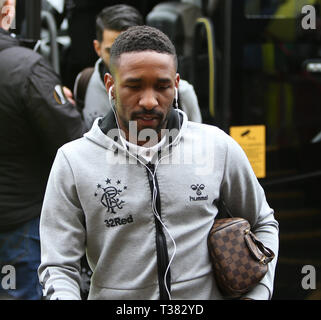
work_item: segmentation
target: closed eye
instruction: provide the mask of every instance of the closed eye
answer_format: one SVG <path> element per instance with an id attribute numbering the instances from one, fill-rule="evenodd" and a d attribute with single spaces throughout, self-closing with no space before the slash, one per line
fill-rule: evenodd
<path id="1" fill-rule="evenodd" d="M 141 86 L 141 79 L 135 78 L 128 78 L 124 83 L 124 87 L 131 89 L 139 89 Z"/>
<path id="2" fill-rule="evenodd" d="M 138 85 L 127 85 L 124 87 L 128 88 L 133 89 L 138 89 L 141 87 Z"/>
<path id="3" fill-rule="evenodd" d="M 165 90 L 170 88 L 172 86 L 169 85 L 167 86 L 158 86 L 158 90 Z"/>

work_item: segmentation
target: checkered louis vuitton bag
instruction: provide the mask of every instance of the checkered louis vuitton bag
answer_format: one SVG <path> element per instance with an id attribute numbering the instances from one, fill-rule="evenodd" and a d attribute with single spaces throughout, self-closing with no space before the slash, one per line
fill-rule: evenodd
<path id="1" fill-rule="evenodd" d="M 250 225 L 248 221 L 242 218 L 225 218 L 223 219 L 216 219 L 208 237 L 208 244 L 210 256 L 212 262 L 215 278 L 219 287 L 224 295 L 233 298 L 239 297 L 252 289 L 264 276 L 268 270 L 268 264 L 274 257 L 274 253 L 268 248 L 264 246 L 250 230 Z"/>

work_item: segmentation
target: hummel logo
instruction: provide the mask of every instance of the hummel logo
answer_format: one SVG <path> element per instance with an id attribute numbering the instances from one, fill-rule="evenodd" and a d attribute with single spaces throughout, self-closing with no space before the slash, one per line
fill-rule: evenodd
<path id="1" fill-rule="evenodd" d="M 205 186 L 204 184 L 198 185 L 200 184 L 193 184 L 192 186 L 191 184 L 191 189 L 196 192 L 197 197 L 191 196 L 190 197 L 190 201 L 203 201 L 208 200 L 208 195 L 204 196 L 202 196 L 202 192 L 205 188 Z"/>
<path id="2" fill-rule="evenodd" d="M 204 190 L 205 186 L 204 184 L 198 185 L 200 184 L 195 184 L 197 185 L 191 185 L 191 189 L 195 191 L 196 191 L 197 196 L 198 195 L 201 195 L 202 194 L 202 190 Z"/>

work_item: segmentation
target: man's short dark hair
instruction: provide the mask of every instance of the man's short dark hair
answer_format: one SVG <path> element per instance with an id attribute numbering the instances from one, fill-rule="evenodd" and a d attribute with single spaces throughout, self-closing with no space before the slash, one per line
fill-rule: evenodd
<path id="1" fill-rule="evenodd" d="M 104 8 L 98 15 L 96 21 L 96 36 L 98 41 L 102 43 L 103 37 L 103 33 L 105 29 L 122 32 L 122 31 L 126 30 L 130 27 L 144 24 L 143 23 L 143 18 L 139 11 L 135 8 L 129 5 L 119 4 L 120 5 L 109 6 Z"/>
<path id="2" fill-rule="evenodd" d="M 177 70 L 177 57 L 175 48 L 173 44 L 169 38 L 161 31 L 153 27 L 147 26 L 136 26 L 130 28 L 119 35 L 114 42 L 111 48 L 110 55 L 110 67 L 112 72 L 121 54 L 126 53 L 134 52 L 151 51 L 155 51 L 159 53 L 163 53 L 168 54 L 173 56 L 175 67 Z"/>

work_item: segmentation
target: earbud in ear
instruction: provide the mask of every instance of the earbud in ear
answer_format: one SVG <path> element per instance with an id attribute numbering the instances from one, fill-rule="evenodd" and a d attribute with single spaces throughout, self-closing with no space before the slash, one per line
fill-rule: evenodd
<path id="1" fill-rule="evenodd" d="M 175 107 L 178 108 L 178 91 L 176 87 L 174 88 L 175 90 Z"/>
<path id="2" fill-rule="evenodd" d="M 112 94 L 113 87 L 112 85 L 109 89 L 108 96 L 110 101 L 113 99 Z"/>
<path id="3" fill-rule="evenodd" d="M 112 91 L 114 88 L 114 86 L 111 86 L 109 90 L 109 93 L 112 99 L 113 99 L 112 92 Z"/>
<path id="4" fill-rule="evenodd" d="M 114 109 L 113 100 L 112 91 L 114 87 L 115 86 L 111 86 L 109 89 L 108 94 L 108 96 L 111 108 Z"/>

